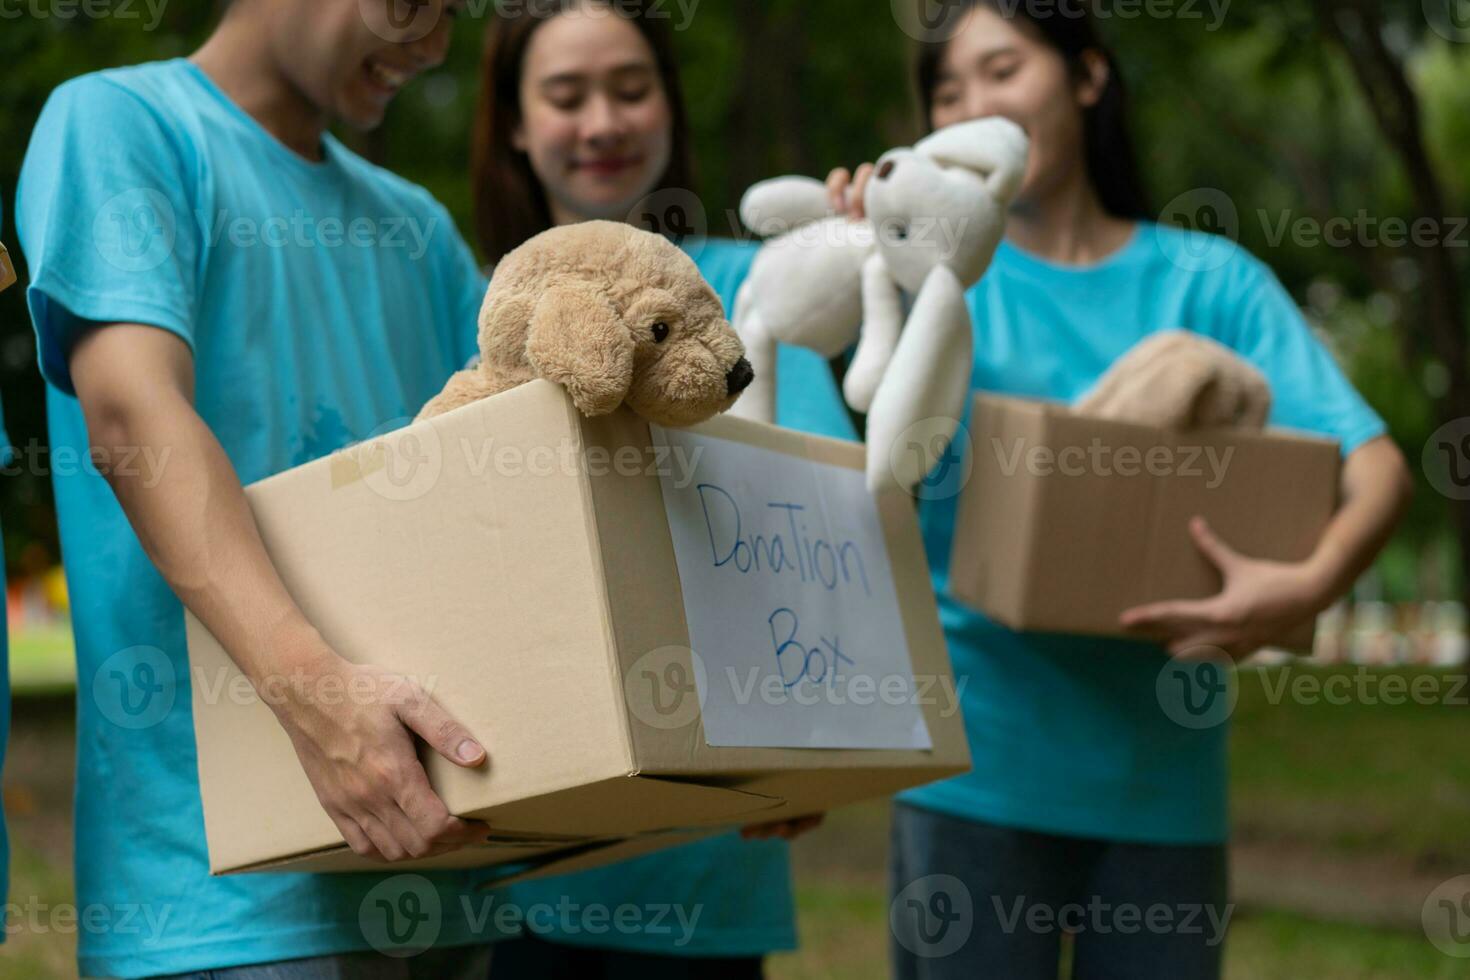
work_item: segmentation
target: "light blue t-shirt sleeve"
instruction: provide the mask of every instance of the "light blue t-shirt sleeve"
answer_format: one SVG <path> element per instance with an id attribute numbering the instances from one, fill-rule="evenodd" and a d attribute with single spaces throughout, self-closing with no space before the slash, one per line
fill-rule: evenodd
<path id="1" fill-rule="evenodd" d="M 1208 319 L 1210 334 L 1245 357 L 1265 374 L 1274 395 L 1270 424 L 1329 436 L 1339 440 L 1344 457 L 1367 441 L 1385 433 L 1386 425 L 1351 384 L 1328 349 L 1313 333 L 1290 294 L 1271 271 L 1257 259 L 1242 253 L 1233 265 L 1225 290 Z"/>
<path id="2" fill-rule="evenodd" d="M 731 239 L 710 238 L 691 238 L 681 245 L 695 262 L 702 276 L 721 298 L 727 317 L 733 318 L 737 296 L 758 250 L 758 244 Z"/>
<path id="3" fill-rule="evenodd" d="M 30 141 L 18 188 L 17 222 L 31 277 L 27 296 L 38 339 L 38 355 L 43 375 L 64 392 L 74 393 L 66 359 L 79 334 L 94 324 L 126 322 L 157 326 L 179 335 L 192 349 L 200 246 L 193 192 L 198 183 L 175 131 L 151 107 L 129 91 L 104 78 L 89 75 L 60 86 L 47 101 Z"/>

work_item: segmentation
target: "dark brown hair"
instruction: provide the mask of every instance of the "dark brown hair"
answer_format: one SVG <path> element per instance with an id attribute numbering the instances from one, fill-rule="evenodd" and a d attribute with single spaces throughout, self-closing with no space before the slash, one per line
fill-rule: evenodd
<path id="1" fill-rule="evenodd" d="M 979 6 L 1012 20 L 1061 54 L 1075 76 L 1083 72 L 1082 54 L 1090 49 L 1102 55 L 1108 64 L 1108 82 L 1096 104 L 1084 110 L 1084 152 L 1087 172 L 1105 210 L 1120 218 L 1145 219 L 1151 218 L 1132 141 L 1128 120 L 1126 87 L 1116 58 L 1101 37 L 1086 4 L 1069 0 L 1026 0 L 1006 5 L 995 0 L 966 0 L 948 5 L 944 19 L 920 45 L 915 68 L 925 130 L 932 130 L 933 99 L 948 43 L 966 15 Z"/>
<path id="2" fill-rule="evenodd" d="M 553 17 L 586 3 L 600 3 L 604 0 L 530 0 L 498 14 L 487 32 L 481 70 L 480 97 L 472 135 L 471 176 L 477 238 L 485 259 L 493 264 L 531 237 L 550 228 L 552 220 L 544 189 L 532 170 L 528 156 L 514 147 L 512 137 L 521 120 L 520 93 L 525 55 L 535 31 Z M 686 109 L 667 14 L 659 14 L 658 5 L 636 0 L 618 0 L 606 5 L 612 13 L 624 17 L 637 28 L 652 49 L 672 120 L 670 164 L 653 190 L 692 189 L 693 178 Z"/>

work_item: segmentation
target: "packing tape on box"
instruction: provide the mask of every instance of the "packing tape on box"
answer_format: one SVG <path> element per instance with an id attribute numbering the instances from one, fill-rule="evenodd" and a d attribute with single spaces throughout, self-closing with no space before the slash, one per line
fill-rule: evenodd
<path id="1" fill-rule="evenodd" d="M 3 243 L 0 243 L 0 293 L 16 283 L 17 277 L 8 252 Z"/>
<path id="2" fill-rule="evenodd" d="M 335 454 L 330 467 L 332 489 L 336 490 L 355 483 L 385 468 L 386 464 L 386 447 L 380 442 L 350 447 Z"/>

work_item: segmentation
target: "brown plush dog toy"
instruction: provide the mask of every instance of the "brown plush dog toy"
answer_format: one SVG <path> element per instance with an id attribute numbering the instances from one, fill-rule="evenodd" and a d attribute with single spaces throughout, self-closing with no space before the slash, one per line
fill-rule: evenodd
<path id="1" fill-rule="evenodd" d="M 648 421 L 671 426 L 693 425 L 729 408 L 754 378 L 742 344 L 725 317 L 721 301 L 690 258 L 664 237 L 615 222 L 593 221 L 555 228 L 534 237 L 504 257 L 496 269 L 479 317 L 480 364 L 457 373 L 417 417 L 428 418 L 538 378 L 562 384 L 579 410 L 590 417 L 610 413 L 624 403 Z"/>

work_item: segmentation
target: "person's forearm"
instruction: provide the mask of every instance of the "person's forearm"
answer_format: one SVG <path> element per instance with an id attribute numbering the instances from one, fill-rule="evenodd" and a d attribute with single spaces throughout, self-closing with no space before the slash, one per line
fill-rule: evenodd
<path id="1" fill-rule="evenodd" d="M 127 407 L 90 413 L 87 422 L 93 446 L 109 452 L 104 458 L 133 458 L 121 451 L 125 447 L 149 447 L 160 461 L 161 471 L 148 477 L 111 471 L 106 476 L 147 554 L 180 599 L 214 635 L 257 688 L 266 676 L 283 674 L 330 651 L 290 597 L 268 557 L 235 470 L 212 432 L 182 394 L 167 392 Z"/>
<path id="2" fill-rule="evenodd" d="M 1381 437 L 1359 447 L 1345 461 L 1341 482 L 1342 501 L 1307 564 L 1313 575 L 1321 606 L 1325 607 L 1347 592 L 1359 576 L 1372 562 L 1391 535 L 1411 496 L 1412 487 L 1402 455 L 1389 439 Z"/>

